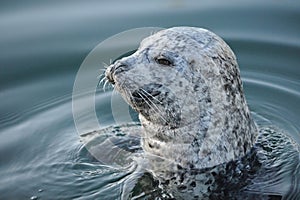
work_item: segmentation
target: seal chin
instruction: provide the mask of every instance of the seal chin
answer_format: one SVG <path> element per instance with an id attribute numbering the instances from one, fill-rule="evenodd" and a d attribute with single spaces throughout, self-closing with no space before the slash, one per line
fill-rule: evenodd
<path id="1" fill-rule="evenodd" d="M 145 84 L 132 92 L 130 96 L 130 103 L 133 109 L 134 109 L 146 120 L 150 123 L 155 124 L 161 126 L 166 126 L 173 129 L 180 126 L 181 120 L 181 112 L 180 103 L 173 92 L 169 88 L 162 84 L 153 82 L 151 83 Z"/>

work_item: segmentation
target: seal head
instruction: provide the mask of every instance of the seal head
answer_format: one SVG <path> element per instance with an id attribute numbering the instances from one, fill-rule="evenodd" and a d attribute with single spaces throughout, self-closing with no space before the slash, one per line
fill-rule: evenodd
<path id="1" fill-rule="evenodd" d="M 130 56 L 122 58 L 109 66 L 105 73 L 108 81 L 112 83 L 131 107 L 137 111 L 143 128 L 142 137 L 142 147 L 146 153 L 160 159 L 174 163 L 176 165 L 161 165 L 161 161 L 154 159 L 151 168 L 156 176 L 164 176 L 165 171 L 175 170 L 173 166 L 179 166 L 183 168 L 203 168 L 212 167 L 244 156 L 254 144 L 257 136 L 257 128 L 251 117 L 244 95 L 238 66 L 235 55 L 230 48 L 220 37 L 205 29 L 189 27 L 174 27 L 159 32 L 144 39 L 135 53 Z"/>

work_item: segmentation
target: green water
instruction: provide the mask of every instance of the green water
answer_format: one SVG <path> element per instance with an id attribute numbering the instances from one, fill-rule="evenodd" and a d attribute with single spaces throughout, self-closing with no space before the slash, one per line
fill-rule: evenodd
<path id="1" fill-rule="evenodd" d="M 77 71 L 85 57 L 98 43 L 119 32 L 138 27 L 150 27 L 194 26 L 207 28 L 221 36 L 232 47 L 238 59 L 247 99 L 250 108 L 259 124 L 275 126 L 283 130 L 298 143 L 300 143 L 300 27 L 300 3 L 295 1 L 225 1 L 170 1 L 106 1 L 32 1 L 20 3 L 4 1 L 0 3 L 0 138 L 0 199 L 29 199 L 36 196 L 40 199 L 115 199 L 120 197 L 120 182 L 126 173 L 101 164 L 88 153 L 81 142 L 75 127 L 72 114 L 72 91 Z M 97 113 L 102 123 L 108 125 L 114 123 L 106 94 L 99 92 L 97 96 Z"/>

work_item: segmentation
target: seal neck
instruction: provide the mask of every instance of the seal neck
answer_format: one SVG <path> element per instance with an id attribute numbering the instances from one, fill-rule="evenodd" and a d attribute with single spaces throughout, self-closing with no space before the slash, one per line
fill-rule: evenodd
<path id="1" fill-rule="evenodd" d="M 229 123 L 230 119 L 223 120 L 222 129 L 219 129 L 218 126 L 210 128 L 206 130 L 202 129 L 201 121 L 197 121 L 188 125 L 174 129 L 165 126 L 154 124 L 140 117 L 143 128 L 142 145 L 145 152 L 167 160 L 168 162 L 173 161 L 183 167 L 188 167 L 191 165 L 199 169 L 204 168 L 211 167 L 240 158 L 250 151 L 256 140 L 257 132 L 256 126 L 252 119 L 249 119 L 248 126 L 243 128 L 239 123 Z M 232 118 L 236 118 L 238 116 L 233 115 Z"/>

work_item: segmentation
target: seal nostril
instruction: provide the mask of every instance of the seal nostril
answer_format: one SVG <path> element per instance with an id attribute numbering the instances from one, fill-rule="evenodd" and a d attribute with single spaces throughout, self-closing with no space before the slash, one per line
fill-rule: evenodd
<path id="1" fill-rule="evenodd" d="M 109 67 L 105 72 L 105 76 L 108 81 L 112 84 L 115 84 L 115 82 L 112 75 L 113 75 L 114 71 L 114 67 Z"/>
<path id="2" fill-rule="evenodd" d="M 105 75 L 107 79 L 110 83 L 115 84 L 114 78 L 113 76 L 117 74 L 127 70 L 128 68 L 128 66 L 126 64 L 122 63 L 116 63 L 114 66 L 114 64 L 112 65 L 106 70 Z"/>
<path id="3" fill-rule="evenodd" d="M 106 77 L 109 82 L 114 85 L 115 83 L 115 81 L 110 77 Z"/>

